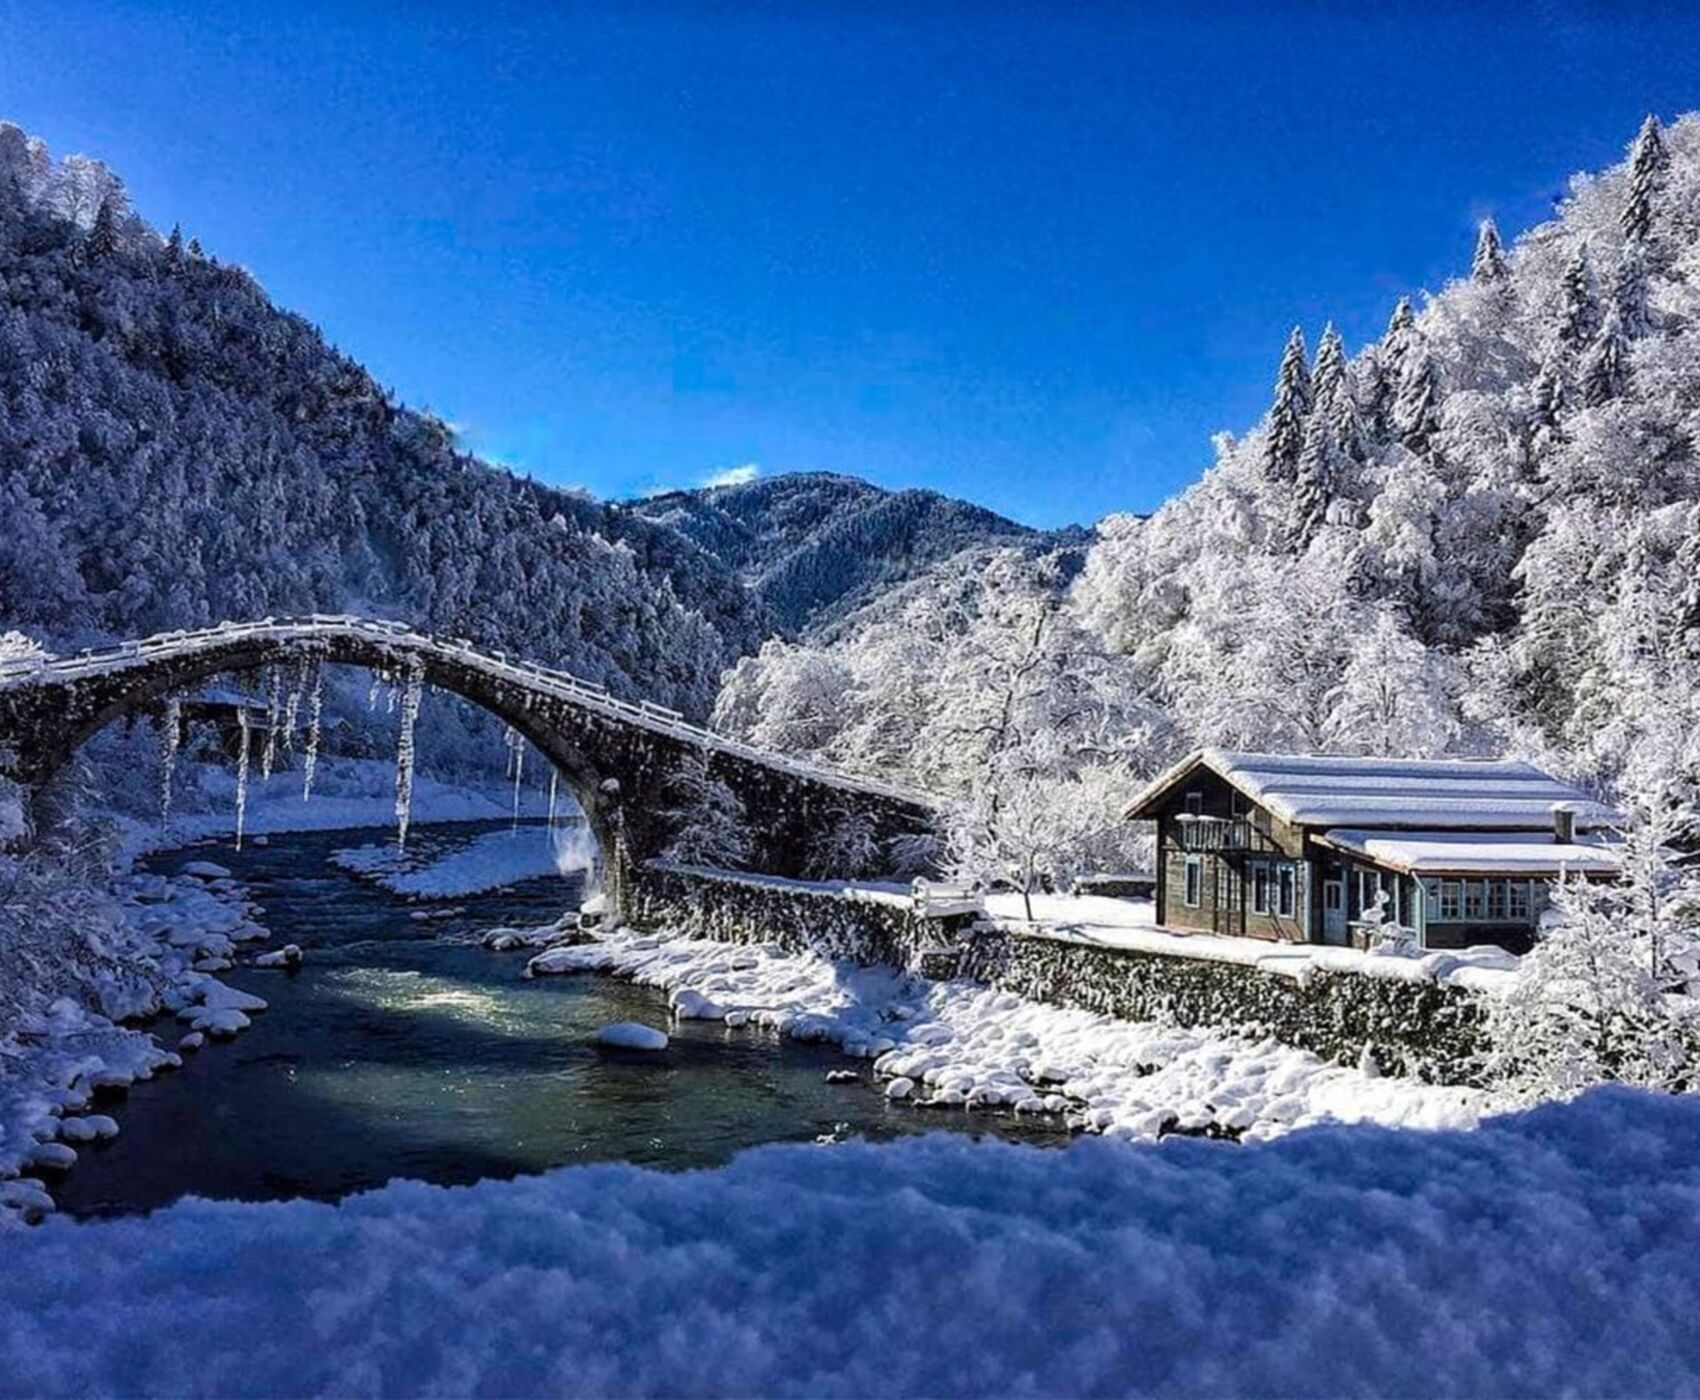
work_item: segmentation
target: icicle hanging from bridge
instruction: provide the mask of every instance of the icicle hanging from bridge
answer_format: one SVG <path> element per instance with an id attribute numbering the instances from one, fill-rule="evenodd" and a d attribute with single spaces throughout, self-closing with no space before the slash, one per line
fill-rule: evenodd
<path id="1" fill-rule="evenodd" d="M 423 666 L 416 659 L 410 666 L 401 699 L 398 732 L 395 811 L 397 819 L 398 849 L 405 850 L 414 782 L 415 760 L 414 730 L 423 695 Z"/>
<path id="2" fill-rule="evenodd" d="M 244 833 L 250 761 L 249 755 L 251 731 L 251 721 L 247 704 L 239 701 L 238 711 L 239 751 L 237 765 L 237 780 L 235 800 L 235 849 L 241 850 Z"/>
<path id="3" fill-rule="evenodd" d="M 308 730 L 304 760 L 303 802 L 310 799 L 316 768 L 322 727 L 323 673 L 322 663 L 314 660 L 312 682 L 309 702 Z"/>
<path id="4" fill-rule="evenodd" d="M 548 805 L 548 827 L 553 830 L 556 820 L 558 780 L 558 771 L 552 767 L 550 774 Z"/>
<path id="5" fill-rule="evenodd" d="M 308 682 L 310 665 L 310 657 L 304 653 L 299 659 L 294 682 L 287 699 L 284 718 L 283 746 L 292 751 L 301 701 Z"/>
<path id="6" fill-rule="evenodd" d="M 282 682 L 281 671 L 276 665 L 268 668 L 267 732 L 262 761 L 262 781 L 268 781 L 274 769 L 278 748 L 278 737 L 282 705 Z"/>
<path id="7" fill-rule="evenodd" d="M 173 783 L 176 758 L 181 738 L 181 700 L 177 697 L 171 697 L 165 702 L 162 720 L 161 739 L 162 765 L 162 801 L 161 814 L 162 822 L 169 820 L 173 795 Z"/>
<path id="8" fill-rule="evenodd" d="M 512 828 L 517 830 L 519 820 L 521 785 L 523 774 L 524 751 L 526 742 L 524 737 L 509 724 L 504 735 L 504 742 L 510 750 L 510 773 L 513 783 Z"/>

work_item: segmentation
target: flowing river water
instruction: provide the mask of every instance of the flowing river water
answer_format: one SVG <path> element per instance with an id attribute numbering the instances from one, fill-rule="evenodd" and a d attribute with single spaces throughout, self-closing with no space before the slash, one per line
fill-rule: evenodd
<path id="1" fill-rule="evenodd" d="M 109 1146 L 86 1150 L 55 1191 L 61 1209 L 78 1215 L 145 1211 L 187 1194 L 241 1199 L 336 1198 L 400 1176 L 456 1184 L 582 1162 L 619 1160 L 671 1168 L 710 1166 L 759 1143 L 951 1128 L 1055 1142 L 1058 1135 L 999 1118 L 888 1105 L 862 1063 L 833 1050 L 710 1022 L 669 1023 L 663 994 L 598 974 L 522 980 L 527 952 L 492 953 L 478 943 L 491 926 L 544 923 L 575 907 L 583 890 L 577 876 L 535 879 L 482 895 L 422 902 L 403 899 L 330 863 L 333 851 L 394 839 L 392 830 L 282 834 L 241 851 L 201 848 L 155 855 L 145 866 L 163 874 L 211 857 L 244 883 L 277 947 L 297 942 L 308 956 L 297 973 L 238 967 L 220 979 L 265 998 L 271 1007 L 232 1043 L 210 1044 L 175 1073 L 134 1087 L 117 1113 L 123 1132 Z M 597 1028 L 622 1019 L 668 1028 L 672 1044 L 661 1053 L 609 1052 L 593 1043 Z M 425 841 L 463 840 L 491 824 L 423 829 Z M 828 1070 L 858 1069 L 857 1083 L 826 1083 Z"/>

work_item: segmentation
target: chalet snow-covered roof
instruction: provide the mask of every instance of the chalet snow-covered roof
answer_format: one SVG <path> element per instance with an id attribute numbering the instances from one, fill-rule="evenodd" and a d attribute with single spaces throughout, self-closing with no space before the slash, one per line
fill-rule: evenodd
<path id="1" fill-rule="evenodd" d="M 1565 844 L 1535 831 L 1462 832 L 1458 831 L 1382 831 L 1330 829 L 1321 838 L 1326 844 L 1390 869 L 1421 875 L 1521 875 L 1550 878 L 1565 873 L 1573 875 L 1616 875 L 1622 867 L 1618 854 L 1603 838 L 1583 836 Z"/>
<path id="2" fill-rule="evenodd" d="M 1201 765 L 1285 821 L 1313 827 L 1402 828 L 1421 830 L 1551 830 L 1553 806 L 1564 803 L 1574 810 L 1577 829 L 1609 825 L 1617 815 L 1576 788 L 1520 760 L 1402 759 L 1252 753 L 1206 748 L 1194 753 L 1150 784 L 1128 809 L 1128 816 L 1150 815 L 1149 808 Z"/>

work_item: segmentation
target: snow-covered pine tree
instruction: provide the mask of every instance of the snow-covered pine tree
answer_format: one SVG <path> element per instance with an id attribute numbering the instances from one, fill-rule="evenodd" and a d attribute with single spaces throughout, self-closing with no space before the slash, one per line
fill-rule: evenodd
<path id="1" fill-rule="evenodd" d="M 1302 327 L 1295 326 L 1289 335 L 1278 372 L 1274 401 L 1269 415 L 1265 455 L 1265 473 L 1270 481 L 1291 482 L 1296 475 L 1299 457 L 1303 449 L 1305 424 L 1312 408 L 1312 388 Z"/>
<path id="2" fill-rule="evenodd" d="M 1550 440 L 1557 432 L 1563 416 L 1566 403 L 1566 387 L 1564 371 L 1558 354 L 1554 351 L 1544 360 L 1531 388 L 1532 423 L 1539 441 L 1537 447 Z"/>
<path id="3" fill-rule="evenodd" d="M 1555 341 L 1564 359 L 1573 364 L 1593 342 L 1600 328 L 1601 314 L 1595 276 L 1587 243 L 1579 243 L 1561 276 L 1559 316 L 1555 334 Z"/>
<path id="4" fill-rule="evenodd" d="M 1653 318 L 1649 300 L 1645 255 L 1640 244 L 1631 244 L 1625 249 L 1613 279 L 1612 303 L 1619 317 L 1622 334 L 1631 339 L 1638 339 L 1652 333 Z"/>
<path id="5" fill-rule="evenodd" d="M 1660 124 L 1656 116 L 1650 113 L 1645 119 L 1632 146 L 1629 163 L 1628 193 L 1622 210 L 1621 227 L 1626 240 L 1632 243 L 1645 243 L 1653 230 L 1659 193 L 1663 183 L 1668 156 Z"/>
<path id="6" fill-rule="evenodd" d="M 1440 385 L 1436 364 L 1421 333 L 1413 328 L 1402 358 L 1402 370 L 1392 414 L 1392 429 L 1407 449 L 1419 455 L 1427 452 L 1440 423 Z"/>
<path id="7" fill-rule="evenodd" d="M 1365 386 L 1364 413 L 1369 431 L 1377 441 L 1385 441 L 1394 435 L 1393 416 L 1408 350 L 1415 332 L 1415 314 L 1409 297 L 1402 297 L 1396 304 L 1382 338 L 1366 358 L 1365 367 L 1368 372 Z"/>
<path id="8" fill-rule="evenodd" d="M 101 198 L 93 222 L 83 243 L 83 255 L 85 260 L 91 262 L 108 257 L 118 249 L 120 241 L 119 221 L 120 217 L 119 199 L 116 194 L 109 192 Z"/>
<path id="9" fill-rule="evenodd" d="M 1508 274 L 1501 240 L 1494 220 L 1490 217 L 1481 221 L 1472 260 L 1471 277 L 1478 283 L 1497 283 L 1503 281 Z"/>
<path id="10" fill-rule="evenodd" d="M 1333 322 L 1328 322 L 1319 343 L 1312 375 L 1313 398 L 1312 417 L 1322 419 L 1328 424 L 1341 461 L 1339 467 L 1364 462 L 1367 454 L 1363 425 L 1354 395 L 1343 341 Z M 1337 471 L 1330 488 L 1337 493 L 1343 484 L 1343 471 Z"/>
<path id="11" fill-rule="evenodd" d="M 1608 310 L 1600 332 L 1589 352 L 1582 376 L 1582 391 L 1584 402 L 1591 407 L 1601 406 L 1619 397 L 1625 390 L 1629 373 L 1627 345 L 1620 313 L 1615 303 Z"/>
<path id="12" fill-rule="evenodd" d="M 1334 495 L 1338 452 L 1333 428 L 1324 410 L 1320 406 L 1312 414 L 1307 424 L 1304 443 L 1297 466 L 1289 503 L 1287 542 L 1293 554 L 1305 552 L 1327 521 L 1328 509 Z"/>

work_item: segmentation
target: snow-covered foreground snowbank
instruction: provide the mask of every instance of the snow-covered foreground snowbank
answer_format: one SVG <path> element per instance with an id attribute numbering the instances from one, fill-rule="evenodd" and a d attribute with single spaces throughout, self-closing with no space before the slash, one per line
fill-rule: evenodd
<path id="1" fill-rule="evenodd" d="M 61 1218 L 9 1238 L 0 1283 L 0 1393 L 46 1395 L 596 1394 L 791 1395 L 1182 1394 L 1673 1395 L 1700 1385 L 1700 1103 L 1611 1090 L 1464 1131 L 1414 1135 L 1369 1127 L 1317 1129 L 1246 1149 L 1182 1139 L 1146 1146 L 1087 1140 L 1057 1152 L 937 1135 L 889 1144 L 757 1148 L 721 1170 L 673 1174 L 607 1165 L 453 1190 L 402 1182 L 338 1205 L 183 1202 L 147 1217 L 81 1225 Z"/>
<path id="2" fill-rule="evenodd" d="M 621 928 L 597 935 L 597 941 L 547 949 L 530 960 L 531 975 L 601 970 L 670 990 L 677 1014 L 765 1026 L 799 1038 L 835 1042 L 856 1057 L 873 1057 L 891 1095 L 939 1104 L 1067 1114 L 1073 1124 L 1113 1136 L 1152 1137 L 1169 1128 L 1233 1130 L 1253 1139 L 1326 1120 L 1366 1120 L 1413 1127 L 1468 1127 L 1487 1109 L 1486 1097 L 1476 1090 L 1428 1085 L 1339 1066 L 1272 1040 L 1254 1043 L 1216 1031 L 1134 1022 L 1040 1004 L 969 981 L 935 982 L 893 969 L 781 952 L 773 947 L 647 935 Z"/>
<path id="3" fill-rule="evenodd" d="M 369 845 L 336 851 L 331 858 L 338 866 L 370 879 L 394 893 L 412 897 L 449 898 L 479 893 L 531 879 L 588 868 L 590 858 L 587 833 L 576 823 L 554 827 L 534 826 L 483 832 L 438 857 L 398 849 L 395 844 Z"/>

